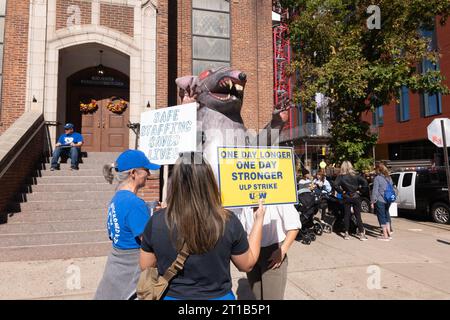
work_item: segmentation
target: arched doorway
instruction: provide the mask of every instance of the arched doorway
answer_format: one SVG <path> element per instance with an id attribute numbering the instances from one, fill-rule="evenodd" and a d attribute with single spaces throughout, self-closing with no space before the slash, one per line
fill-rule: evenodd
<path id="1" fill-rule="evenodd" d="M 102 74 L 99 73 L 98 67 L 90 67 L 75 73 L 67 78 L 67 90 L 66 119 L 70 122 L 74 123 L 76 128 L 81 131 L 85 141 L 83 150 L 89 152 L 119 152 L 128 149 L 129 145 L 129 130 L 127 126 L 130 117 L 129 94 L 129 77 L 117 70 L 106 67 L 102 67 Z M 84 111 L 81 110 L 82 104 L 86 107 L 90 108 L 96 105 L 95 109 Z M 111 111 L 114 107 L 115 111 Z"/>

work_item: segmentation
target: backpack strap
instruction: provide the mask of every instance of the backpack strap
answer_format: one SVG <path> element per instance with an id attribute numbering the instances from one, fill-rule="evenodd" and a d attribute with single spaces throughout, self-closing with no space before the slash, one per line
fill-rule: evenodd
<path id="1" fill-rule="evenodd" d="M 185 262 L 189 255 L 189 254 L 186 242 L 185 244 L 184 242 L 183 246 L 176 259 L 166 271 L 163 276 L 164 279 L 169 283 L 179 272 L 183 270 Z"/>

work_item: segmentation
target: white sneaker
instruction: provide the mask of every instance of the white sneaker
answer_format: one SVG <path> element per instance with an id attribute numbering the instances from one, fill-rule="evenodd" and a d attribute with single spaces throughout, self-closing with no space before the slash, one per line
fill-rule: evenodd
<path id="1" fill-rule="evenodd" d="M 360 241 L 367 241 L 368 239 L 366 235 L 364 234 L 360 234 L 360 238 L 359 236 Z"/>

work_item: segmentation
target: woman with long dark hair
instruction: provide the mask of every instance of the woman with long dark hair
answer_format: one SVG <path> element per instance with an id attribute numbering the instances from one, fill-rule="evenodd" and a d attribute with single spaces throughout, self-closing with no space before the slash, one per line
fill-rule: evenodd
<path id="1" fill-rule="evenodd" d="M 173 169 L 166 208 L 154 213 L 144 232 L 143 237 L 140 260 L 141 270 L 157 266 L 159 274 L 163 275 L 169 267 L 176 259 L 183 246 L 187 247 L 188 256 L 182 271 L 177 274 L 170 283 L 164 299 L 168 300 L 179 299 L 194 299 L 205 300 L 209 299 L 234 300 L 234 295 L 231 290 L 230 259 L 240 271 L 247 272 L 253 268 L 259 256 L 262 236 L 262 226 L 265 210 L 261 204 L 255 212 L 255 223 L 253 229 L 248 238 L 240 222 L 236 216 L 222 207 L 221 199 L 213 171 L 201 154 L 197 153 L 184 153 L 177 161 Z"/>

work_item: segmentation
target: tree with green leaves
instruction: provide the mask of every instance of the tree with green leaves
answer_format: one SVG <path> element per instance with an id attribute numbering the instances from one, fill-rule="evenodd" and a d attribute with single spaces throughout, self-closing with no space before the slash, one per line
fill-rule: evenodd
<path id="1" fill-rule="evenodd" d="M 434 28 L 436 24 L 444 24 L 450 12 L 450 0 L 326 0 L 280 0 L 281 6 L 290 11 L 289 25 L 291 44 L 294 54 L 294 59 L 289 69 L 293 73 L 297 74 L 299 85 L 296 89 L 294 96 L 295 101 L 301 103 L 305 110 L 312 111 L 316 108 L 315 93 L 322 93 L 328 98 L 331 117 L 331 148 L 333 160 L 339 163 L 345 159 L 360 164 L 367 162 L 370 153 L 377 140 L 377 136 L 371 133 L 370 124 L 361 120 L 363 114 L 374 110 L 378 107 L 399 99 L 401 86 L 406 86 L 414 92 L 422 92 L 448 94 L 449 90 L 443 83 L 443 77 L 437 68 L 420 69 L 421 62 L 427 59 L 433 67 L 439 62 L 439 53 L 430 49 L 430 39 L 423 36 L 422 31 Z"/>

